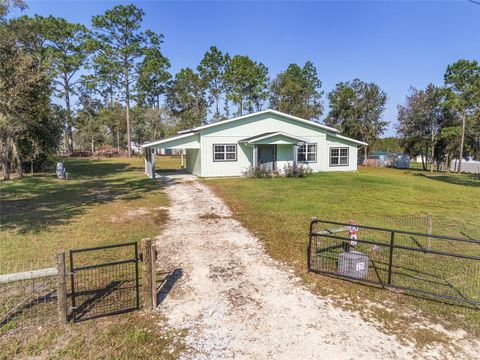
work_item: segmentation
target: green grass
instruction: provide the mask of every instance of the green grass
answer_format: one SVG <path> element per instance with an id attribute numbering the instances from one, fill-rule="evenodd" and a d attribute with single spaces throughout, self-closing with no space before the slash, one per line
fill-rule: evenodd
<path id="1" fill-rule="evenodd" d="M 53 265 L 56 251 L 134 241 L 160 234 L 167 219 L 168 200 L 159 183 L 147 178 L 143 173 L 143 158 L 119 158 L 106 160 L 88 159 L 62 159 L 72 179 L 68 181 L 56 179 L 54 171 L 1 183 L 1 210 L 0 273 L 14 272 Z M 72 359 L 138 359 L 175 358 L 181 347 L 181 334 L 177 334 L 163 328 L 163 319 L 157 316 L 133 313 L 62 327 L 53 326 L 47 323 L 18 329 L 14 326 L 2 328 L 0 334 L 0 359 L 34 356 L 45 358 Z M 161 168 L 177 169 L 180 165 L 179 157 L 157 157 L 157 163 Z M 92 262 L 110 254 L 103 254 L 96 257 L 82 260 Z"/>
<path id="2" fill-rule="evenodd" d="M 71 177 L 70 181 L 58 180 L 53 173 L 28 176 L 26 178 L 2 183 L 1 206 L 1 220 L 2 240 L 0 244 L 0 259 L 5 262 L 51 259 L 57 250 L 86 247 L 138 240 L 159 233 L 166 218 L 165 208 L 168 204 L 166 196 L 162 192 L 159 184 L 152 181 L 143 174 L 143 159 L 139 158 L 102 160 L 90 159 L 65 159 L 65 165 Z M 160 157 L 157 161 L 162 168 L 174 168 L 179 166 L 179 159 L 175 157 Z M 149 213 L 148 217 L 134 212 L 139 209 L 141 213 Z"/>
<path id="3" fill-rule="evenodd" d="M 365 318 L 380 320 L 386 330 L 406 337 L 413 336 L 420 344 L 438 340 L 438 332 L 427 337 L 425 332 L 410 327 L 411 314 L 418 314 L 451 329 L 462 328 L 473 336 L 480 336 L 480 311 L 456 305 L 450 305 L 422 298 L 374 288 L 320 275 L 306 273 L 306 254 L 309 221 L 312 216 L 333 221 L 346 222 L 352 219 L 366 225 L 390 227 L 416 231 L 424 231 L 424 220 L 426 213 L 432 213 L 434 218 L 434 233 L 480 238 L 480 177 L 475 175 L 433 175 L 424 172 L 374 168 L 361 168 L 357 173 L 319 173 L 304 179 L 277 178 L 271 179 L 253 179 L 237 178 L 204 180 L 228 203 L 237 218 L 241 221 L 264 242 L 267 252 L 273 257 L 294 267 L 296 273 L 321 294 L 337 299 L 339 305 L 361 311 Z M 454 276 L 463 276 L 461 264 L 451 266 Z M 477 272 L 477 286 L 479 265 L 472 270 Z M 474 249 L 476 254 L 480 256 L 480 249 Z M 421 265 L 428 268 L 428 263 Z"/>

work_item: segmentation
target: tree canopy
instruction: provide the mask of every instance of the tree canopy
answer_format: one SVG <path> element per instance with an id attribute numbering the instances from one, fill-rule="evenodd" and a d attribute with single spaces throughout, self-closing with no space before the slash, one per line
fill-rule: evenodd
<path id="1" fill-rule="evenodd" d="M 355 78 L 352 82 L 342 82 L 336 85 L 335 89 L 328 94 L 328 98 L 330 103 L 330 111 L 326 119 L 326 123 L 339 129 L 344 134 L 353 138 L 359 139 L 371 145 L 382 135 L 388 124 L 382 117 L 387 99 L 387 95 L 379 86 L 374 83 L 367 83 Z M 369 154 L 365 149 L 365 155 Z"/>
<path id="2" fill-rule="evenodd" d="M 322 84 L 317 75 L 317 71 L 312 62 L 307 61 L 303 68 L 296 64 L 290 64 L 284 72 L 279 73 L 273 81 L 270 87 L 270 105 L 273 109 L 306 119 L 319 119 L 323 112 L 323 108 L 321 100 L 322 93 L 320 90 Z"/>

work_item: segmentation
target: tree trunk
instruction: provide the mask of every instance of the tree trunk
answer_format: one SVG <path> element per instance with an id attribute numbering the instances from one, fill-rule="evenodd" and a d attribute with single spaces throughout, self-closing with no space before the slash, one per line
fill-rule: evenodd
<path id="1" fill-rule="evenodd" d="M 92 136 L 91 138 L 91 151 L 92 155 L 94 154 L 95 150 L 94 142 L 94 138 Z"/>
<path id="2" fill-rule="evenodd" d="M 433 167 L 434 161 L 435 149 L 434 134 L 434 130 L 432 125 L 431 132 L 431 153 L 432 165 L 430 171 L 432 174 L 434 170 Z"/>
<path id="3" fill-rule="evenodd" d="M 3 178 L 3 180 L 10 180 L 9 165 L 8 158 L 9 160 L 9 153 L 8 144 L 1 139 L 0 140 L 0 158 L 2 166 Z"/>
<path id="4" fill-rule="evenodd" d="M 220 115 L 219 108 L 219 103 L 220 101 L 218 93 L 215 97 L 216 109 L 216 116 L 217 120 L 216 118 L 217 121 Z"/>
<path id="5" fill-rule="evenodd" d="M 68 76 L 65 72 L 64 77 L 64 92 L 66 107 L 66 127 L 67 147 L 67 151 L 70 156 L 73 151 L 73 137 L 72 126 L 71 109 L 70 96 L 69 87 Z"/>
<path id="6" fill-rule="evenodd" d="M 126 114 L 127 136 L 127 154 L 130 158 L 132 154 L 131 143 L 130 120 L 130 109 L 129 102 L 130 98 L 129 87 L 129 70 L 128 65 L 129 64 L 125 63 L 125 91 L 126 99 L 125 97 Z"/>
<path id="7" fill-rule="evenodd" d="M 461 141 L 460 145 L 459 158 L 458 173 L 461 173 L 462 169 L 463 150 L 464 146 L 465 133 L 466 123 L 466 117 L 465 112 L 462 112 L 462 124 Z"/>
<path id="8" fill-rule="evenodd" d="M 119 144 L 120 140 L 119 127 L 118 123 L 116 129 L 116 135 L 117 147 L 119 150 L 120 146 Z"/>
<path id="9" fill-rule="evenodd" d="M 14 141 L 12 140 L 11 142 L 12 152 L 17 164 L 17 170 L 18 178 L 23 178 L 24 175 L 22 163 L 18 150 L 18 149 Z"/>
<path id="10" fill-rule="evenodd" d="M 450 157 L 448 151 L 446 154 L 446 172 L 449 173 L 450 173 Z"/>
<path id="11" fill-rule="evenodd" d="M 243 93 L 240 93 L 239 100 L 237 103 L 238 108 L 237 111 L 237 116 L 241 116 L 243 112 Z"/>

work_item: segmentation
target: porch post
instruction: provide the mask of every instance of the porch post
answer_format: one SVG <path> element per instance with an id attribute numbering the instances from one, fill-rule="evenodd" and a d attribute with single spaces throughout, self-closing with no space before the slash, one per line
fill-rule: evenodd
<path id="1" fill-rule="evenodd" d="M 293 164 L 296 165 L 297 165 L 298 155 L 298 144 L 294 144 L 293 147 Z"/>
<path id="2" fill-rule="evenodd" d="M 257 145 L 253 145 L 253 151 L 252 166 L 255 167 L 257 166 L 258 153 L 258 149 Z"/>
<path id="3" fill-rule="evenodd" d="M 155 179 L 155 164 L 156 150 L 157 149 L 153 148 L 151 150 L 151 178 L 154 179 Z"/>

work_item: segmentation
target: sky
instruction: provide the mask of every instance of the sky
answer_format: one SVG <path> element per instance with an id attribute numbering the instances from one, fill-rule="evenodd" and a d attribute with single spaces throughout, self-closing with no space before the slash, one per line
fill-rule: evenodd
<path id="1" fill-rule="evenodd" d="M 267 66 L 271 77 L 287 68 L 290 63 L 303 64 L 310 60 L 316 65 L 324 93 L 323 100 L 326 109 L 323 118 L 328 110 L 326 94 L 334 88 L 337 83 L 358 78 L 364 81 L 377 83 L 389 96 L 383 118 L 390 123 L 384 136 L 394 136 L 398 104 L 403 102 L 410 87 L 424 88 L 429 82 L 441 86 L 446 66 L 461 58 L 480 61 L 480 6 L 466 0 L 450 1 L 331 1 L 294 1 L 290 2 L 230 1 L 191 2 L 179 1 L 49 1 L 27 1 L 28 8 L 26 14 L 52 15 L 65 18 L 70 21 L 90 25 L 91 16 L 99 14 L 119 3 L 132 3 L 146 11 L 143 27 L 164 35 L 163 53 L 170 59 L 172 74 L 184 67 L 195 68 L 209 47 L 214 45 L 224 52 L 249 56 Z"/>

